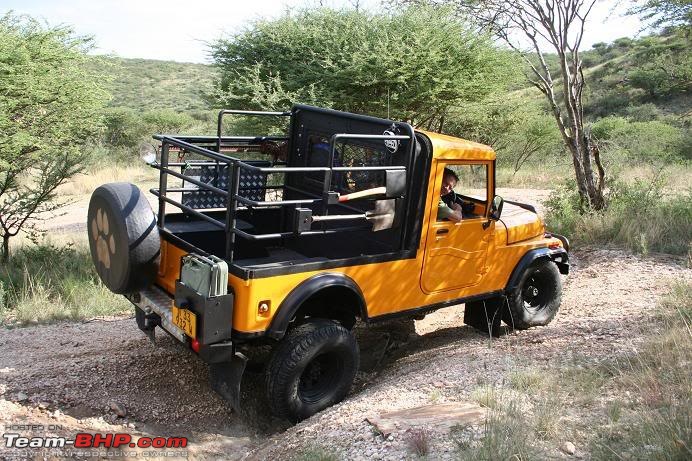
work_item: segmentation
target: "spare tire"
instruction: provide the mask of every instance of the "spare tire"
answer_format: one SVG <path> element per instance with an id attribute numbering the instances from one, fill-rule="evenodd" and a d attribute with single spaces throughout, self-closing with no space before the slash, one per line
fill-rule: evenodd
<path id="1" fill-rule="evenodd" d="M 160 239 L 155 216 L 147 199 L 137 186 L 130 183 L 107 183 L 99 187 L 92 194 L 88 210 L 87 228 L 92 259 L 99 277 L 112 292 L 120 294 L 132 293 L 144 288 L 153 282 L 157 273 L 160 251 Z"/>

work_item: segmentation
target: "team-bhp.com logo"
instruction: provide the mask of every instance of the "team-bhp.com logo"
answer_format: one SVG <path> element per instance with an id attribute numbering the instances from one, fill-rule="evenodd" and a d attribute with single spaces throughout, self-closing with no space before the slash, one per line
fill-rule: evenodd
<path id="1" fill-rule="evenodd" d="M 143 437 L 139 438 L 135 441 L 131 435 L 126 433 L 104 434 L 98 434 L 80 433 L 76 434 L 74 440 L 63 437 L 23 437 L 16 433 L 5 433 L 3 436 L 7 448 L 65 448 L 69 447 L 78 448 L 179 448 L 185 448 L 188 442 L 186 437 Z"/>

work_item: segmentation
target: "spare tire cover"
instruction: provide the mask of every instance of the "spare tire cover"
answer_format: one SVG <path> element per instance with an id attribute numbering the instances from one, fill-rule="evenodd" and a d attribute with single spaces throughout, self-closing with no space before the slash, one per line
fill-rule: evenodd
<path id="1" fill-rule="evenodd" d="M 131 293 L 141 290 L 153 282 L 157 273 L 160 253 L 160 238 L 155 216 L 147 199 L 137 186 L 124 182 L 103 184 L 93 192 L 89 205 L 87 222 L 89 242 L 92 259 L 99 277 L 108 288 L 115 293 L 122 294 Z"/>

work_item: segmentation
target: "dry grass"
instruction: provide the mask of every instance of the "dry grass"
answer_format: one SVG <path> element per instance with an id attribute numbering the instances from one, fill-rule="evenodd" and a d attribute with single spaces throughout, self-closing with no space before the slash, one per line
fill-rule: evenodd
<path id="1" fill-rule="evenodd" d="M 130 312 L 132 306 L 121 296 L 115 295 L 102 285 L 94 271 L 88 247 L 83 243 L 67 243 L 60 245 L 45 243 L 39 245 L 15 246 L 9 263 L 0 267 L 0 324 L 11 325 L 23 325 L 52 322 L 62 320 L 80 320 L 103 316 L 108 316 Z"/>
<path id="2" fill-rule="evenodd" d="M 407 441 L 410 452 L 419 457 L 423 457 L 427 456 L 430 452 L 430 434 L 426 430 L 420 429 L 409 431 Z"/>
<path id="3" fill-rule="evenodd" d="M 565 165 L 532 165 L 524 167 L 515 173 L 511 167 L 505 167 L 499 166 L 496 172 L 496 187 L 502 187 L 524 188 L 537 189 L 553 189 L 556 184 L 562 183 L 573 174 L 571 164 Z"/>
<path id="4" fill-rule="evenodd" d="M 692 389 L 689 378 L 692 374 L 692 284 L 680 282 L 671 287 L 670 294 L 663 299 L 655 315 L 639 327 L 632 325 L 630 335 L 644 337 L 642 346 L 628 347 L 613 359 L 586 358 L 566 364 L 560 363 L 544 368 L 528 367 L 513 371 L 506 379 L 507 387 L 480 386 L 472 394 L 473 399 L 492 410 L 481 436 L 465 435 L 458 444 L 458 459 L 544 459 L 559 456 L 558 448 L 566 439 L 575 443 L 579 455 L 591 459 L 639 459 L 672 460 L 692 459 Z"/>
<path id="5" fill-rule="evenodd" d="M 150 187 L 154 187 L 158 180 L 158 171 L 141 162 L 133 165 L 104 164 L 100 164 L 93 166 L 84 173 L 77 175 L 60 187 L 58 192 L 60 196 L 80 197 L 91 194 L 95 189 L 105 183 L 114 182 L 132 182 L 146 189 Z"/>
<path id="6" fill-rule="evenodd" d="M 338 461 L 340 458 L 335 452 L 323 446 L 313 445 L 301 451 L 295 457 L 291 457 L 296 461 Z"/>

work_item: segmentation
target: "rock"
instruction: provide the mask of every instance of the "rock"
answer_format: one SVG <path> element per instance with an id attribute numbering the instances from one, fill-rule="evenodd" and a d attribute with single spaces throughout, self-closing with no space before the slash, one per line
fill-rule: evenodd
<path id="1" fill-rule="evenodd" d="M 566 441 L 560 446 L 560 450 L 566 454 L 570 455 L 574 455 L 576 451 L 576 447 L 575 446 L 572 442 Z"/>
<path id="2" fill-rule="evenodd" d="M 112 411 L 119 417 L 125 417 L 127 413 L 125 408 L 121 405 L 115 402 L 110 402 L 109 406 Z"/>
<path id="3" fill-rule="evenodd" d="M 28 400 L 28 395 L 23 392 L 19 392 L 17 395 L 17 400 L 18 402 L 22 402 Z"/>

